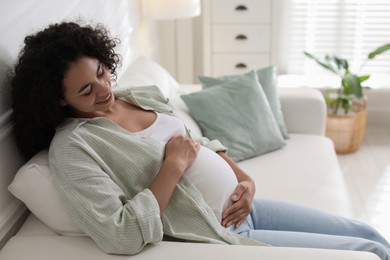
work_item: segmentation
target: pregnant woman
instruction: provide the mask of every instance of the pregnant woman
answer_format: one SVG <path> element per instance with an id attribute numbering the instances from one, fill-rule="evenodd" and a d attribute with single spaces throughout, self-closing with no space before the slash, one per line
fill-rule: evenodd
<path id="1" fill-rule="evenodd" d="M 43 149 L 49 148 L 49 161 L 56 187 L 68 213 L 84 232 L 92 238 L 104 252 L 119 254 L 135 254 L 140 252 L 145 245 L 167 239 L 213 243 L 325 248 L 370 251 L 385 259 L 389 258 L 389 243 L 367 224 L 315 210 L 280 202 L 253 199 L 255 191 L 254 182 L 227 156 L 225 148 L 219 141 L 203 138 L 194 140 L 167 100 L 155 86 L 112 89 L 112 83 L 120 57 L 113 51 L 118 41 L 109 37 L 107 31 L 101 27 L 81 26 L 75 23 L 61 23 L 52 25 L 37 33 L 26 37 L 12 79 L 12 93 L 16 141 L 20 150 L 28 158 Z"/>

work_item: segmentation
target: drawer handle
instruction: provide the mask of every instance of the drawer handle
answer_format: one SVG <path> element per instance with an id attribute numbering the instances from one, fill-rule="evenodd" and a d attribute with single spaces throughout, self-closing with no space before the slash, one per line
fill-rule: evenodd
<path id="1" fill-rule="evenodd" d="M 247 68 L 247 65 L 243 63 L 239 63 L 234 66 L 238 69 L 243 69 Z"/>
<path id="2" fill-rule="evenodd" d="M 234 38 L 237 40 L 246 40 L 249 38 L 245 35 L 239 34 L 241 35 L 238 35 Z"/>
<path id="3" fill-rule="evenodd" d="M 237 11 L 246 11 L 249 9 L 244 5 L 239 5 L 234 9 Z"/>

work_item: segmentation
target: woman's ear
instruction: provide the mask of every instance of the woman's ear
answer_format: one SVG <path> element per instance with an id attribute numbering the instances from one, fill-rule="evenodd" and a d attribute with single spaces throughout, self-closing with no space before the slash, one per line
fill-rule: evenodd
<path id="1" fill-rule="evenodd" d="M 67 102 L 63 99 L 60 99 L 58 103 L 60 107 L 64 107 L 67 106 Z"/>

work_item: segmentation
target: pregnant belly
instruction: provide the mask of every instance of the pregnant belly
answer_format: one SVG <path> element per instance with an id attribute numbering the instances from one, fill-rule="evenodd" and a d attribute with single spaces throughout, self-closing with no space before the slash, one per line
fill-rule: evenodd
<path id="1" fill-rule="evenodd" d="M 234 192 L 238 182 L 233 171 L 226 161 L 215 152 L 205 147 L 201 146 L 200 150 L 196 159 L 192 165 L 186 170 L 185 175 L 200 191 L 202 193 L 205 200 L 211 207 L 219 220 L 221 220 L 221 216 L 224 209 L 231 205 L 230 195 Z"/>

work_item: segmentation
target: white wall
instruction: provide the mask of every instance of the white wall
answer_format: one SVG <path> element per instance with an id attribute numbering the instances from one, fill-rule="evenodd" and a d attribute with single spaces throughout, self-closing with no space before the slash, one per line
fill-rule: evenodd
<path id="1" fill-rule="evenodd" d="M 113 36 L 118 36 L 121 40 L 121 44 L 118 51 L 123 57 L 123 67 L 130 63 L 136 51 L 142 51 L 134 49 L 134 43 L 136 35 L 134 35 L 140 25 L 139 0 L 123 0 L 117 1 L 114 5 L 111 1 L 101 0 L 69 0 L 65 1 L 59 0 L 24 0 L 12 1 L 0 0 L 0 29 L 1 33 L 0 46 L 9 53 L 11 58 L 14 59 L 19 51 L 25 36 L 44 28 L 49 24 L 65 21 L 76 21 L 81 19 L 87 23 L 92 22 L 93 24 L 100 23 L 106 26 Z"/>

